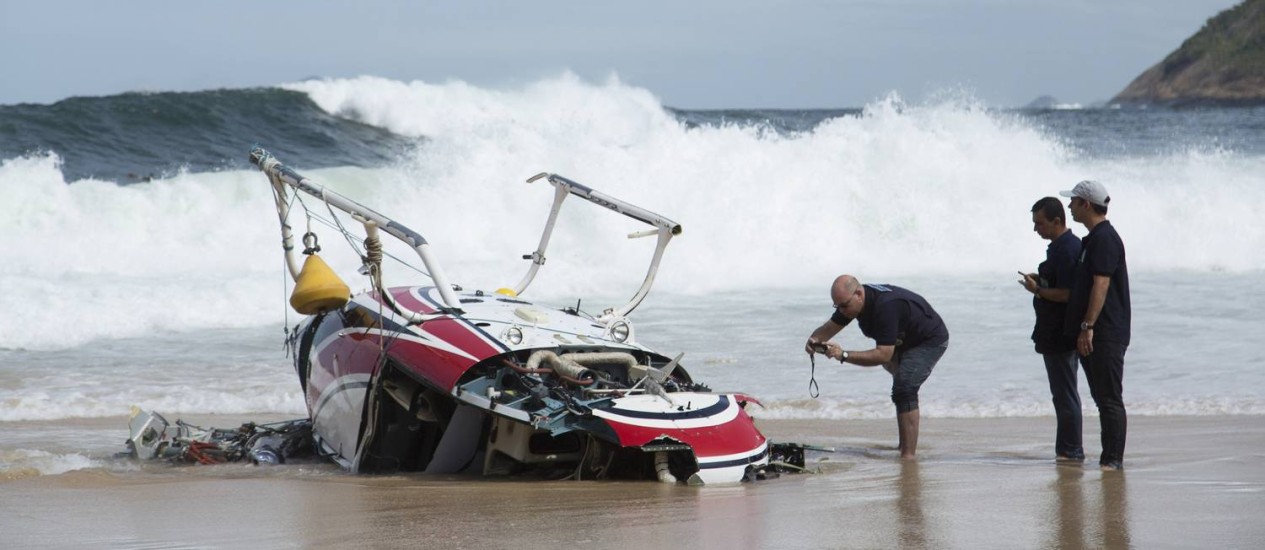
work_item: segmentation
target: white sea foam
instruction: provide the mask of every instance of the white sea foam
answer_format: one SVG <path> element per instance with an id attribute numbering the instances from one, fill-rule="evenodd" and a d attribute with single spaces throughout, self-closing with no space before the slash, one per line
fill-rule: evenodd
<path id="1" fill-rule="evenodd" d="M 752 415 L 758 418 L 781 419 L 806 419 L 821 418 L 847 420 L 852 419 L 887 419 L 895 416 L 893 405 L 880 395 L 877 399 L 859 400 L 804 399 L 776 400 L 764 403 L 766 407 L 751 409 Z M 1054 412 L 1048 397 L 1034 394 L 1026 398 L 1006 400 L 920 399 L 921 415 L 928 418 L 969 418 L 1054 417 Z M 1265 414 L 1265 399 L 1243 396 L 1173 398 L 1166 396 L 1147 401 L 1127 400 L 1127 410 L 1130 415 L 1145 416 L 1169 416 L 1258 415 Z M 1085 388 L 1083 413 L 1084 417 L 1097 417 L 1097 412 Z"/>
<path id="2" fill-rule="evenodd" d="M 521 181 L 539 170 L 555 171 L 680 221 L 686 229 L 670 248 L 657 290 L 698 293 L 811 284 L 842 270 L 893 275 L 930 272 L 952 275 L 996 272 L 1032 263 L 1040 252 L 1030 232 L 1027 205 L 1089 176 L 1105 182 L 1116 200 L 1111 216 L 1128 244 L 1134 270 L 1248 271 L 1265 269 L 1265 228 L 1254 207 L 1265 202 L 1265 159 L 1207 151 L 1156 158 L 1085 160 L 1023 120 L 960 101 L 926 106 L 909 106 L 893 97 L 867 106 L 863 115 L 829 120 L 810 132 L 790 137 L 736 126 L 687 128 L 668 115 L 649 92 L 613 81 L 595 85 L 568 76 L 509 91 L 492 91 L 461 84 L 404 83 L 374 78 L 303 82 L 289 87 L 308 92 L 325 110 L 427 140 L 392 168 L 312 170 L 303 172 L 408 224 L 429 237 L 452 280 L 472 287 L 495 288 L 515 282 L 526 266 L 518 257 L 533 248 L 552 193 Z M 0 169 L 0 231 L 7 243 L 0 251 L 0 309 L 12 313 L 0 321 L 0 348 L 46 349 L 157 331 L 259 325 L 278 319 L 284 292 L 271 199 L 264 177 L 254 172 L 180 174 L 170 179 L 126 186 L 100 181 L 64 182 L 54 154 L 5 160 Z M 532 290 L 540 296 L 625 292 L 640 281 L 652 242 L 626 242 L 637 223 L 572 202 L 564 213 L 546 269 Z M 317 226 L 334 265 L 357 287 L 356 260 L 333 231 Z M 416 274 L 398 270 L 387 274 L 390 281 L 415 282 Z M 281 159 L 300 168 L 311 159 Z"/>
<path id="3" fill-rule="evenodd" d="M 6 450 L 0 447 L 0 481 L 10 478 L 26 477 L 32 475 L 55 475 L 81 469 L 98 468 L 104 466 L 104 462 L 76 453 L 58 454 L 36 449 L 16 449 Z"/>
<path id="4" fill-rule="evenodd" d="M 1155 388 L 1125 395 L 1134 412 L 1161 414 L 1261 414 L 1261 400 L 1235 390 L 1260 382 L 1261 357 L 1252 346 L 1258 299 L 1235 295 L 1238 288 L 1258 286 L 1265 266 L 1265 224 L 1255 211 L 1265 200 L 1265 159 L 1208 148 L 1147 158 L 1088 159 L 1025 120 L 961 100 L 914 106 L 892 97 L 798 135 L 782 135 L 752 127 L 685 127 L 648 92 L 613 80 L 595 85 L 567 76 L 504 92 L 457 84 L 404 83 L 372 78 L 303 82 L 288 87 L 307 92 L 326 111 L 422 138 L 417 148 L 386 169 L 303 169 L 311 159 L 281 158 L 283 162 L 425 234 L 454 282 L 489 290 L 516 282 L 528 265 L 518 258 L 535 247 L 553 191 L 522 180 L 540 170 L 557 172 L 670 217 L 686 228 L 669 249 L 648 308 L 686 319 L 714 309 L 728 315 L 699 325 L 691 340 L 672 335 L 672 326 L 638 332 L 657 343 L 721 362 L 693 362 L 692 372 L 715 387 L 748 390 L 773 404 L 766 415 L 890 415 L 882 376 L 825 380 L 831 392 L 820 403 L 799 402 L 803 384 L 795 346 L 822 316 L 818 309 L 780 310 L 802 288 L 824 295 L 823 283 L 842 270 L 905 284 L 928 295 L 950 322 L 955 341 L 924 396 L 930 415 L 999 416 L 1046 414 L 1042 371 L 1026 340 L 1031 311 L 1007 274 L 1040 261 L 1044 244 L 1031 232 L 1028 205 L 1091 176 L 1106 183 L 1113 196 L 1112 219 L 1126 240 L 1135 281 L 1135 332 L 1127 388 Z M 252 171 L 182 174 L 165 180 L 122 186 L 107 181 L 65 181 L 55 154 L 37 154 L 0 163 L 0 312 L 0 348 L 23 362 L 0 367 L 0 422 L 120 415 L 133 403 L 166 413 L 303 413 L 302 401 L 290 368 L 277 358 L 287 290 L 271 196 L 264 176 Z M 641 280 L 653 243 L 625 239 L 639 224 L 569 199 L 543 271 L 527 297 L 547 300 L 584 298 L 585 310 L 626 298 Z M 199 341 L 211 329 L 267 334 L 269 348 L 231 369 L 214 357 L 238 343 Z M 359 262 L 336 232 L 316 223 L 326 259 L 357 290 L 367 284 L 355 272 Z M 1201 393 L 1171 357 L 1208 342 L 1218 342 L 1205 369 L 1223 369 Z M 173 335 L 208 360 L 171 361 L 146 340 Z M 103 342 L 124 342 L 111 368 L 93 370 Z M 390 265 L 387 283 L 425 283 L 418 274 Z M 771 328 L 790 327 L 774 341 L 757 337 Z M 1013 389 L 975 392 L 979 384 Z M 392 253 L 414 259 L 409 250 L 396 246 Z M 1191 318 L 1196 302 L 1209 308 Z"/>
<path id="5" fill-rule="evenodd" d="M 429 139 L 402 168 L 435 193 L 421 196 L 483 213 L 494 222 L 452 236 L 480 243 L 503 241 L 507 230 L 534 230 L 540 222 L 515 223 L 542 200 L 516 181 L 538 170 L 557 171 L 682 221 L 687 231 L 671 252 L 684 259 L 662 276 L 664 288 L 704 292 L 815 281 L 847 260 L 868 271 L 966 273 L 996 270 L 1032 258 L 1027 205 L 1089 177 L 1105 182 L 1117 201 L 1111 216 L 1128 239 L 1135 269 L 1265 270 L 1265 226 L 1251 214 L 1252 205 L 1265 203 L 1265 187 L 1259 185 L 1265 159 L 1201 149 L 1159 158 L 1086 159 L 1016 115 L 993 112 L 962 98 L 924 106 L 910 106 L 894 96 L 867 106 L 863 116 L 834 119 L 803 135 L 781 136 L 752 127 L 686 128 L 669 116 L 647 91 L 612 81 L 594 86 L 566 76 L 513 91 L 479 90 L 463 84 L 404 83 L 374 78 L 303 82 L 290 88 L 307 92 L 328 112 Z M 586 234 L 583 243 L 612 244 L 618 239 Z M 1218 238 L 1229 222 L 1239 237 L 1229 242 Z M 1150 230 L 1181 219 L 1181 231 Z M 433 230 L 457 226 L 440 221 L 426 224 Z M 506 251 L 483 245 L 489 259 Z M 791 254 L 801 261 L 782 261 Z"/>
<path id="6" fill-rule="evenodd" d="M 306 413 L 296 376 L 291 373 L 281 378 L 264 375 L 248 379 L 232 378 L 232 387 L 208 388 L 203 385 L 209 383 L 207 375 L 189 371 L 185 384 L 143 385 L 131 386 L 126 378 L 111 377 L 90 383 L 80 376 L 67 379 L 79 387 L 52 391 L 36 388 L 25 388 L 21 391 L 0 390 L 0 422 L 110 417 L 126 415 L 132 405 L 166 414 L 284 414 L 302 418 Z"/>

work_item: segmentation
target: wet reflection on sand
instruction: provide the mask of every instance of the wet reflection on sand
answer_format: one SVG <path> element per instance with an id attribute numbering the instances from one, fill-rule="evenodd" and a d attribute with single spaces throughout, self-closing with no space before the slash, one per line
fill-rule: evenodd
<path id="1" fill-rule="evenodd" d="M 1125 548 L 1131 546 L 1131 539 L 1129 508 L 1127 496 L 1127 482 L 1125 472 L 1103 472 L 1099 486 L 1100 494 L 1100 508 L 1098 515 L 1100 530 L 1092 543 L 1096 546 L 1110 548 Z"/>
<path id="2" fill-rule="evenodd" d="M 1054 508 L 1057 512 L 1057 528 L 1051 531 L 1055 538 L 1044 546 L 1051 548 L 1076 549 L 1085 548 L 1084 499 L 1083 483 L 1085 471 L 1080 464 L 1055 467 L 1058 476 L 1049 484 L 1049 492 L 1056 500 Z"/>
<path id="3" fill-rule="evenodd" d="M 926 524 L 923 506 L 922 487 L 922 480 L 919 462 L 907 460 L 900 463 L 900 476 L 895 480 L 898 497 L 896 504 L 896 509 L 899 527 L 898 532 L 898 539 L 902 548 L 926 548 L 930 547 L 927 535 L 928 531 Z"/>
<path id="4" fill-rule="evenodd" d="M 1126 478 L 1123 472 L 1103 472 L 1100 476 L 1094 467 L 1088 470 L 1078 464 L 1056 466 L 1057 477 L 1048 484 L 1048 493 L 1052 499 L 1051 511 L 1056 524 L 1051 526 L 1045 547 L 1067 549 L 1104 548 L 1128 548 L 1132 546 Z"/>

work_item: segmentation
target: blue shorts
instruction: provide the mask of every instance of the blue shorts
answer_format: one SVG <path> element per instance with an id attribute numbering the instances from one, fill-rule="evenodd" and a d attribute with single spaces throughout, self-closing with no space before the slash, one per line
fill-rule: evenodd
<path id="1" fill-rule="evenodd" d="M 922 345 L 906 350 L 898 355 L 898 363 L 893 373 L 893 381 L 891 398 L 896 407 L 898 414 L 918 410 L 918 392 L 921 386 L 929 376 L 934 367 L 947 350 L 948 342 L 938 344 Z"/>

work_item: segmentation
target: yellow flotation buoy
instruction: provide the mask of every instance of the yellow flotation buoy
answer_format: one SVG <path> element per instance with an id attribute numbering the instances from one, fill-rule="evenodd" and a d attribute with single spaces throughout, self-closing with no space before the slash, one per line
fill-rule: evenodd
<path id="1" fill-rule="evenodd" d="M 290 298 L 291 305 L 300 314 L 311 315 L 340 308 L 350 300 L 350 289 L 318 255 L 311 254 L 305 260 Z"/>
<path id="2" fill-rule="evenodd" d="M 510 297 L 517 297 L 517 293 L 513 290 L 508 288 L 500 288 L 495 291 L 495 293 Z"/>

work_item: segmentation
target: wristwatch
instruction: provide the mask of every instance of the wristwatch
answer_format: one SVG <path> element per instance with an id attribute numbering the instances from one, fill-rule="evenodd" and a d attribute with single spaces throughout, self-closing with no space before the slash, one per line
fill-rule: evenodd
<path id="1" fill-rule="evenodd" d="M 1083 331 L 1093 330 L 1094 326 L 1093 325 L 1083 321 L 1080 325 L 1080 330 Z"/>
<path id="2" fill-rule="evenodd" d="M 841 354 L 840 361 L 841 363 L 845 363 L 849 357 L 849 353 L 845 350 L 841 350 Z"/>

